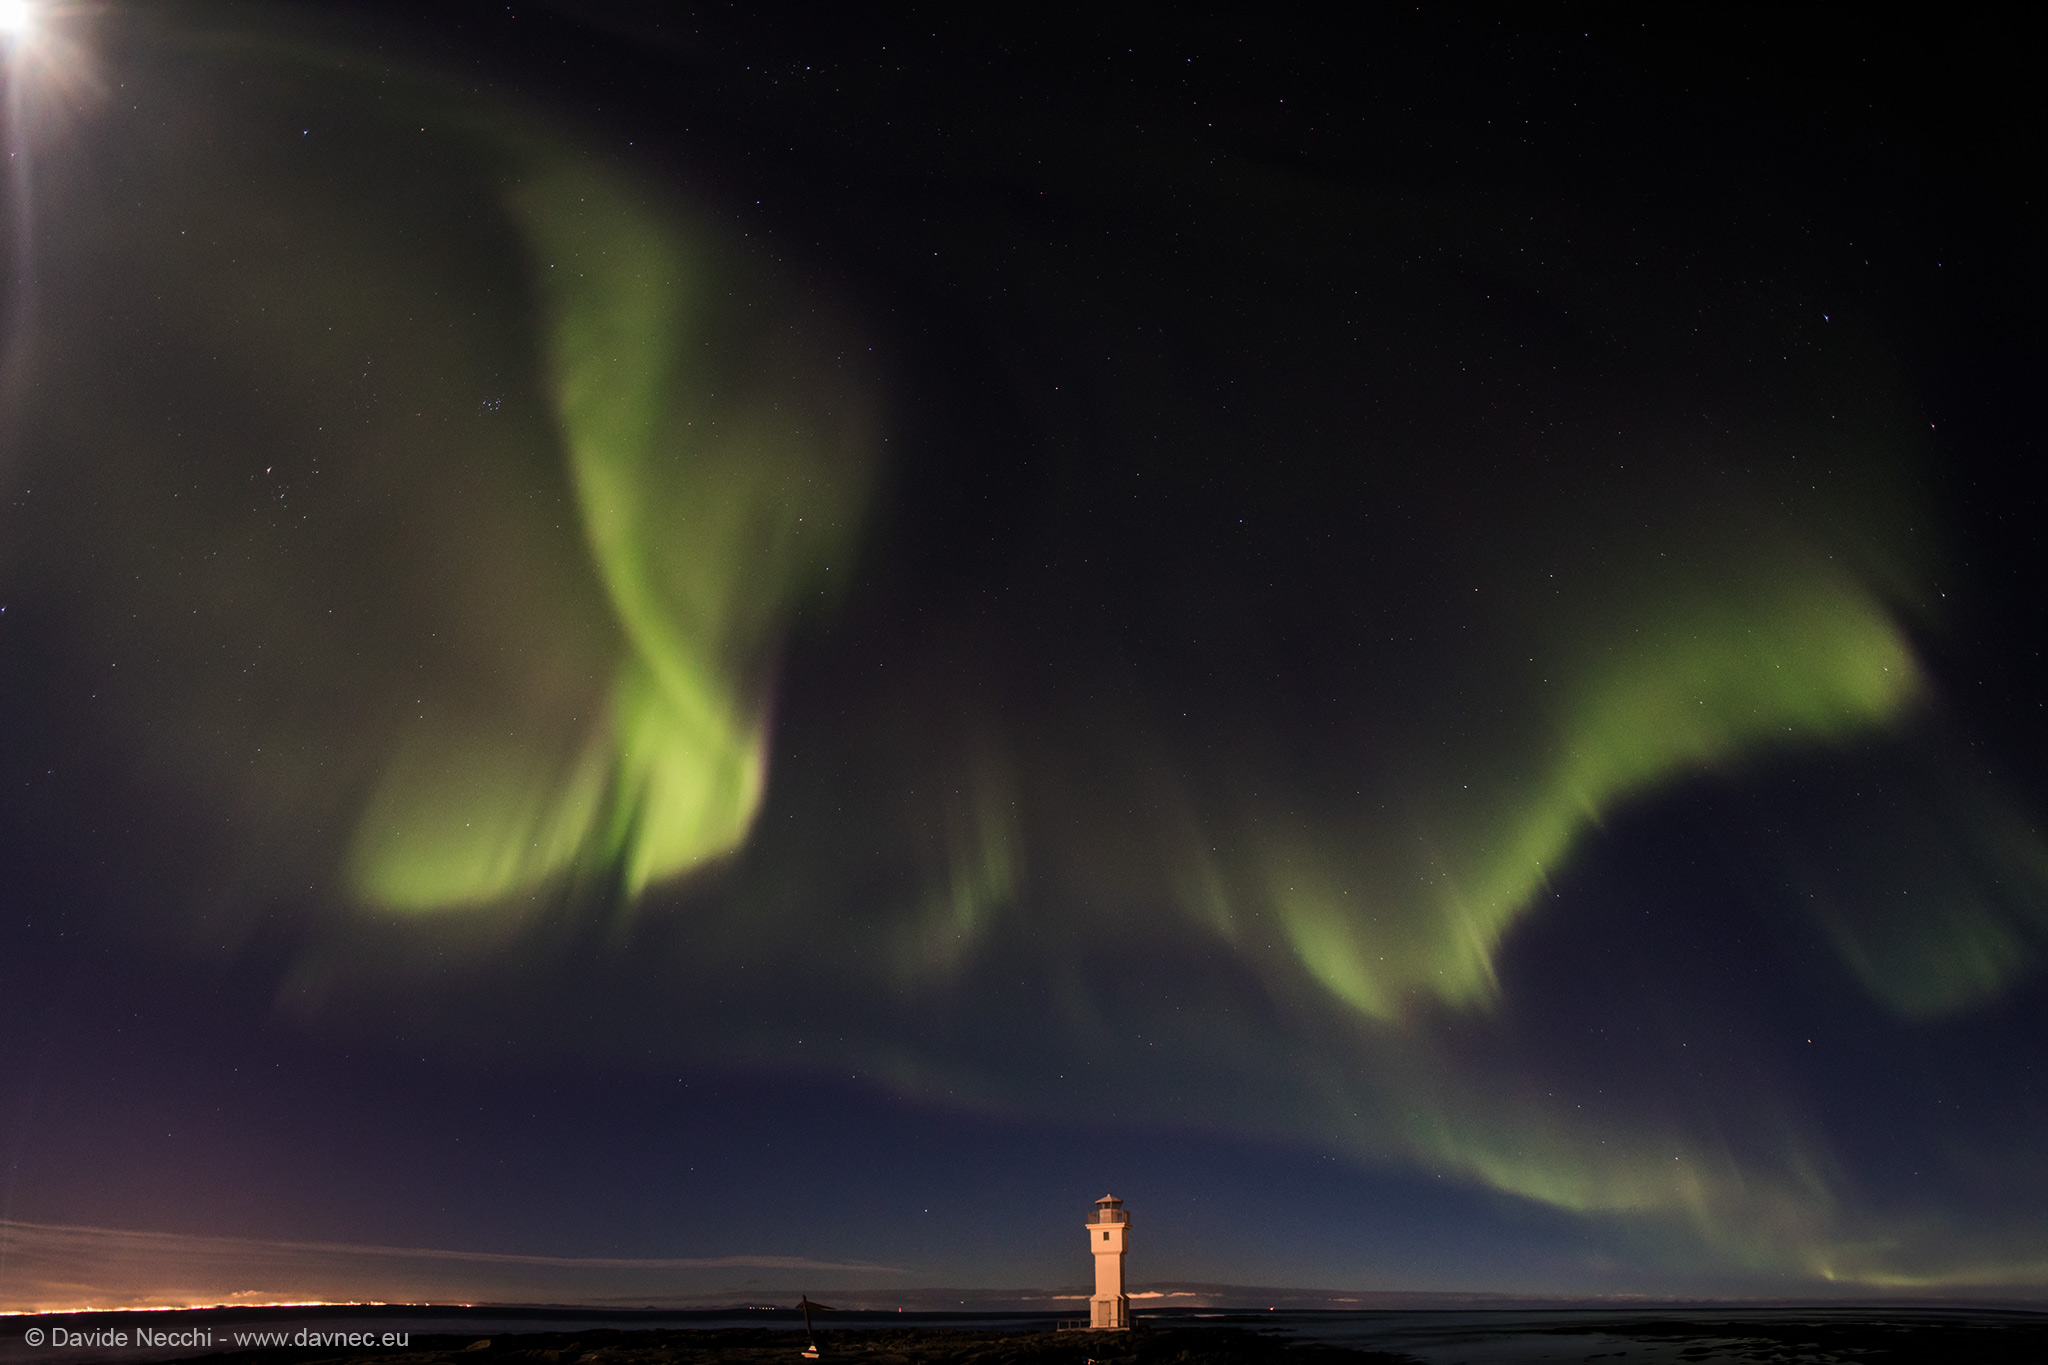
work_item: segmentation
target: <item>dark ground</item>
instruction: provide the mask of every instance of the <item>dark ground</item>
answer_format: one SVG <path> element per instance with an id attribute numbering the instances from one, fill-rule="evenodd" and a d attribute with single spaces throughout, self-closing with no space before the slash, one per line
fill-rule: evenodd
<path id="1" fill-rule="evenodd" d="M 2037 1365 L 2048 1360 L 2048 1323 L 2037 1319 L 2005 1321 L 1960 1314 L 1903 1320 L 1732 1316 L 1619 1317 L 1612 1321 L 1574 1320 L 1551 1327 L 1524 1324 L 1512 1335 L 1537 1354 L 1499 1353 L 1505 1339 L 1467 1341 L 1488 1359 L 1726 1362 L 1941 1362 L 1945 1365 Z M 824 1364 L 863 1365 L 1419 1365 L 1421 1357 L 1290 1340 L 1282 1336 L 1231 1327 L 1141 1328 L 1125 1336 L 1078 1332 L 1006 1332 L 930 1329 L 820 1332 Z M 802 1331 L 726 1330 L 528 1333 L 481 1340 L 464 1336 L 418 1337 L 409 1351 L 261 1350 L 199 1357 L 236 1365 L 801 1365 Z M 1582 1358 L 1561 1340 L 1562 1354 L 1536 1347 L 1539 1337 L 1622 1337 Z"/>
<path id="2" fill-rule="evenodd" d="M 1746 1316 L 1726 1319 L 1675 1316 L 1668 1318 L 1631 1318 L 1613 1322 L 1526 1329 L 1525 1336 L 1606 1333 L 1668 1348 L 1657 1359 L 1774 1362 L 1945 1362 L 1949 1365 L 2048 1365 L 2048 1321 L 2001 1321 L 1974 1317 L 1891 1320 L 1875 1317 L 1862 1320 L 1824 1319 L 1761 1321 Z M 1609 1353 L 1606 1358 L 1620 1360 L 1639 1357 L 1641 1352 Z"/>
<path id="3" fill-rule="evenodd" d="M 824 1365 L 1107 1365 L 1406 1365 L 1411 1357 L 1304 1343 L 1241 1328 L 1139 1329 L 1126 1334 L 1036 1331 L 1010 1332 L 931 1329 L 885 1329 L 819 1333 Z M 527 1333 L 491 1339 L 450 1336 L 416 1338 L 410 1351 L 373 1350 L 329 1352 L 298 1347 L 217 1354 L 194 1359 L 246 1365 L 803 1365 L 804 1332 L 757 1329 Z"/>
<path id="4" fill-rule="evenodd" d="M 937 1327 L 818 1333 L 824 1365 L 1086 1365 L 1310 1365 L 1404 1365 L 1412 1357 L 1328 1347 L 1235 1328 L 1155 1328 L 1108 1334 L 1092 1332 L 958 1332 Z M 529 1332 L 480 1340 L 466 1336 L 419 1336 L 412 1351 L 321 1351 L 291 1347 L 269 1351 L 234 1351 L 192 1359 L 242 1365 L 803 1365 L 803 1332 L 772 1332 L 763 1328 L 674 1332 Z"/>

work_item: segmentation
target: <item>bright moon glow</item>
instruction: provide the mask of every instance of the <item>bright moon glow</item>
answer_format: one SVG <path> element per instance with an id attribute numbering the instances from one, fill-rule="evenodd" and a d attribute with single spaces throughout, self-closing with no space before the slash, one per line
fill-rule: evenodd
<path id="1" fill-rule="evenodd" d="M 28 0 L 0 0 L 0 34 L 12 36 L 26 36 L 34 30 L 36 17 L 36 6 Z"/>

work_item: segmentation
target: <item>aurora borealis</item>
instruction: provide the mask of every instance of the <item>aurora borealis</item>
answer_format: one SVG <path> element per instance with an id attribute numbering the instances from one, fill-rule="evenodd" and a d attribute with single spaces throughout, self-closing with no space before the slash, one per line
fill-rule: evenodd
<path id="1" fill-rule="evenodd" d="M 1057 1286 L 1086 1273 L 1062 1233 L 1105 1186 L 1143 1212 L 1137 1280 L 1570 1294 L 2042 1294 L 2047 1281 L 2048 751 L 2038 595 L 2038 172 L 1997 26 L 1836 35 L 1394 19 L 1318 34 L 1219 9 L 1172 29 L 620 5 L 399 7 L 110 6 L 53 11 L 53 56 L 10 55 L 9 351 L 0 583 L 7 902 L 0 924 L 0 1217 L 22 1225 L 297 1246 L 698 1266 L 744 1285 Z M 0 1269 L 0 1308 L 98 1301 L 95 1288 Z"/>

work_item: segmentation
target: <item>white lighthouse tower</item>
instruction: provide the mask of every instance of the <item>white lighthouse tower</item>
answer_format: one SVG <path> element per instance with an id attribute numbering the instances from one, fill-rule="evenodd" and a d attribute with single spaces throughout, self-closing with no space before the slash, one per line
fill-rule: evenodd
<path id="1" fill-rule="evenodd" d="M 1126 1294 L 1124 1263 L 1130 1219 L 1118 1197 L 1107 1195 L 1098 1201 L 1087 1225 L 1095 1267 L 1095 1292 L 1091 1300 L 1091 1330 L 1129 1330 L 1129 1300 Z"/>

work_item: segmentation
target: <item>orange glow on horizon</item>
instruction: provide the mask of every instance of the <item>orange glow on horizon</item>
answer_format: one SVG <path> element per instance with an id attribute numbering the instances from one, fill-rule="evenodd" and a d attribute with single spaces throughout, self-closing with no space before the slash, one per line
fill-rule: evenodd
<path id="1" fill-rule="evenodd" d="M 0 1317 L 18 1317 L 89 1314 L 176 1312 L 221 1309 L 318 1308 L 369 1307 L 472 1308 L 479 1306 L 471 1303 L 428 1304 L 370 1300 L 349 1301 L 299 1300 L 264 1300 L 145 1305 L 120 1307 L 77 1306 L 73 1307 L 41 1307 L 30 1309 L 0 1309 Z"/>

